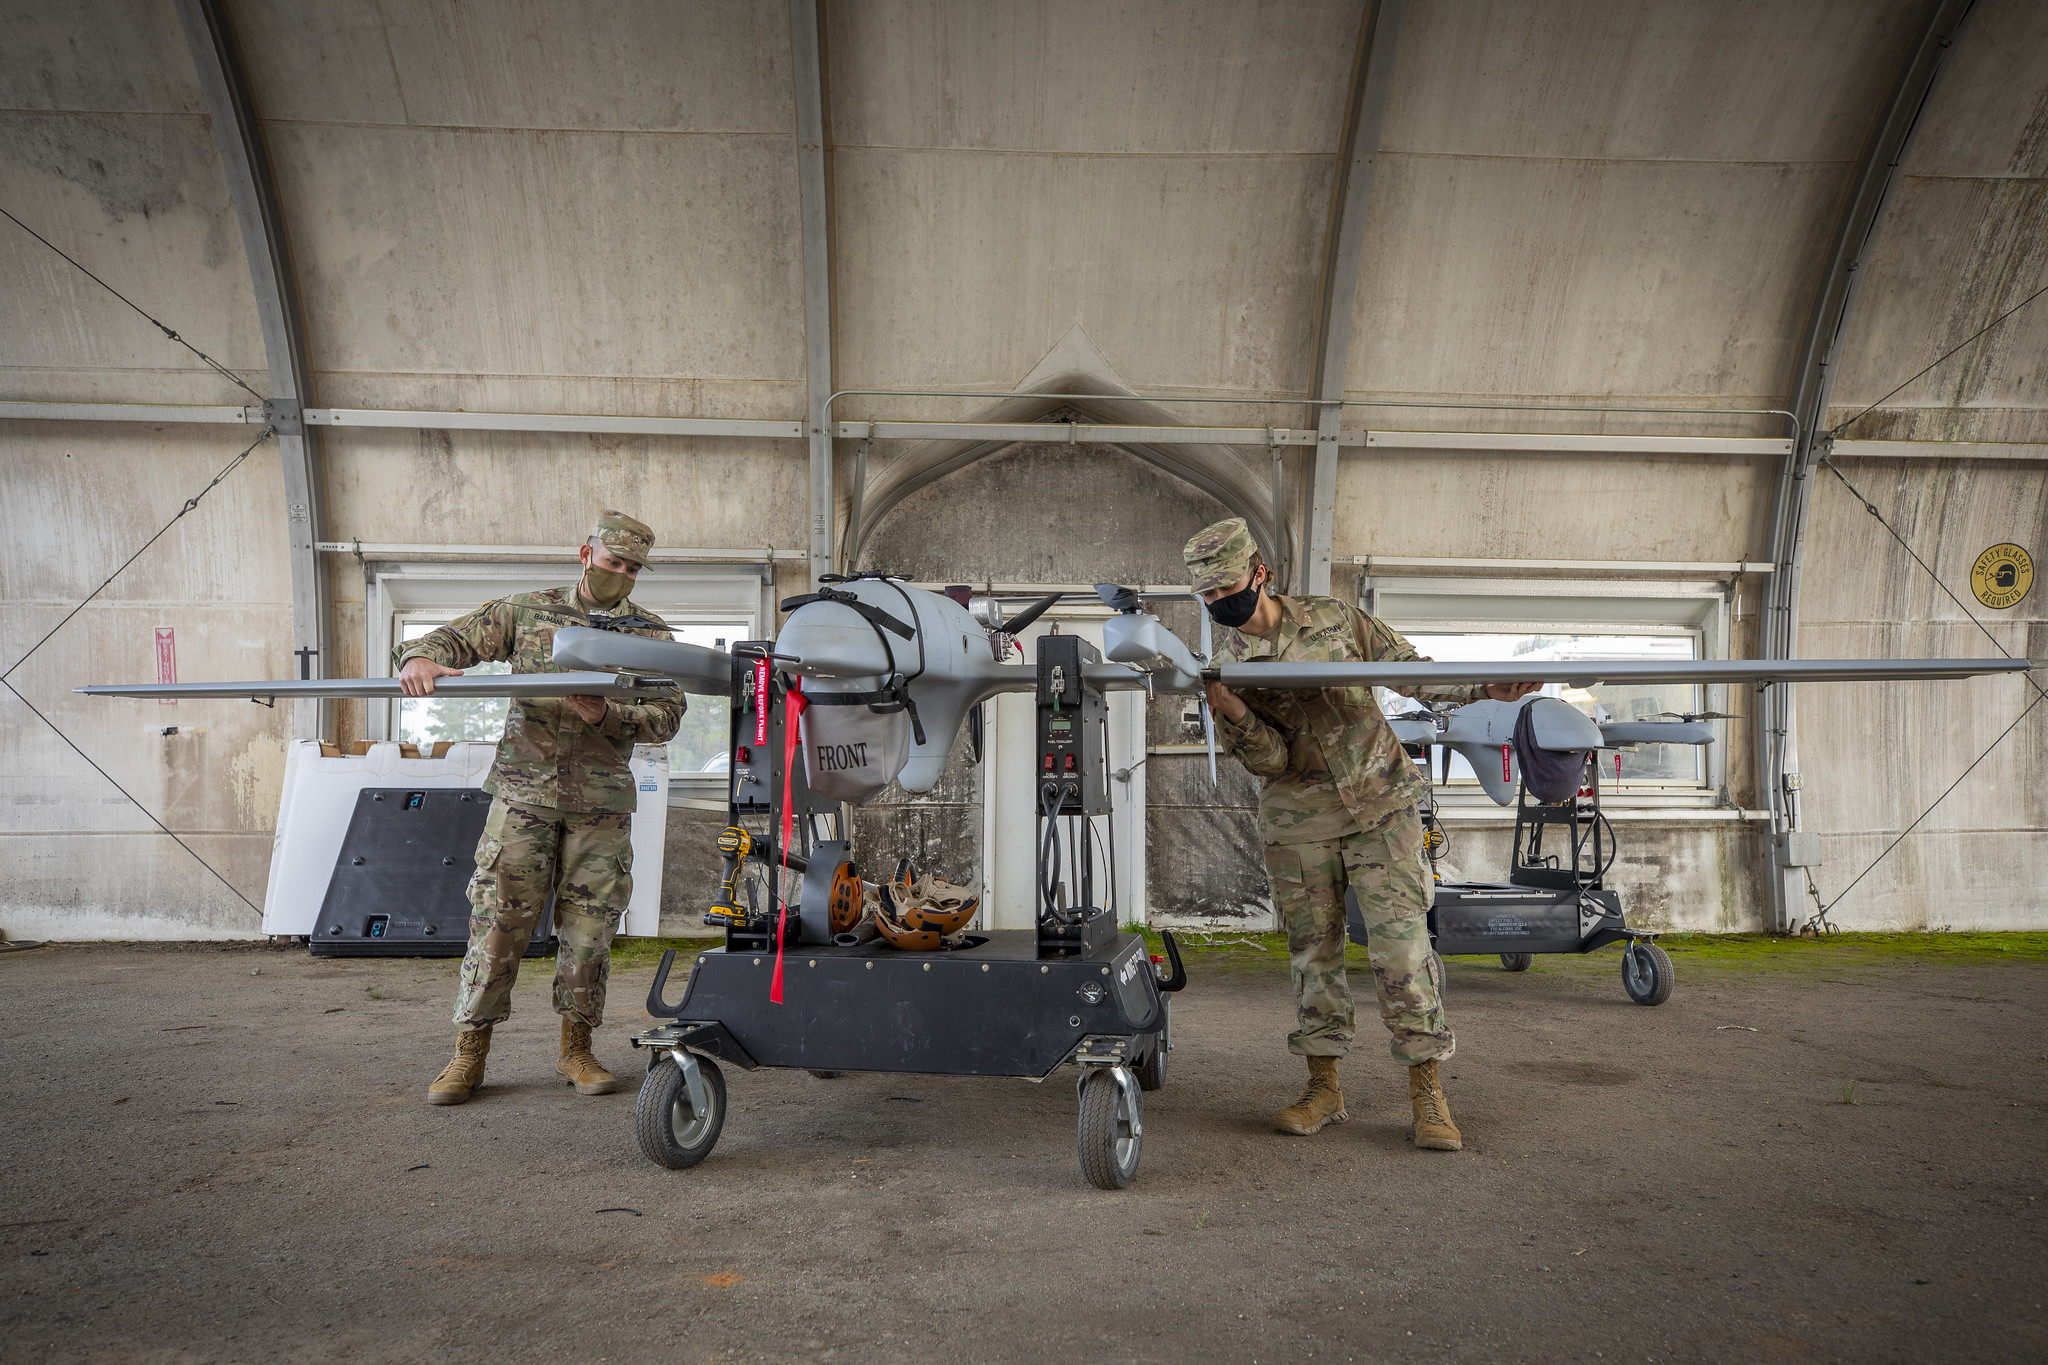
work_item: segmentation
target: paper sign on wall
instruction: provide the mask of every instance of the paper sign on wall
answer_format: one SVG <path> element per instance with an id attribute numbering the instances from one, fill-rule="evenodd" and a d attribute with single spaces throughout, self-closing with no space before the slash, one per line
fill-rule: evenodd
<path id="1" fill-rule="evenodd" d="M 154 629 L 157 681 L 161 684 L 176 683 L 175 633 L 173 627 L 161 626 Z M 159 705 L 176 705 L 176 698 L 159 698 Z"/>

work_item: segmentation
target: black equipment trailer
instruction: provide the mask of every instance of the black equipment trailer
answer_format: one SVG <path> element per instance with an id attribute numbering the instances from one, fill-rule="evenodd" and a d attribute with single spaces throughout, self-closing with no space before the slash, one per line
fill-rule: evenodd
<path id="1" fill-rule="evenodd" d="M 823 1078 L 856 1071 L 1043 1079 L 1070 1062 L 1078 1067 L 1078 1150 L 1083 1173 L 1099 1189 L 1124 1188 L 1136 1178 L 1143 1140 L 1143 1092 L 1164 1086 L 1170 1049 L 1169 996 L 1187 983 L 1178 945 L 1167 932 L 1164 964 L 1150 955 L 1140 934 L 1118 932 L 1113 905 L 1094 905 L 1092 816 L 1108 811 L 1104 698 L 1083 682 L 1082 662 L 1096 655 L 1079 637 L 1052 635 L 1039 642 L 1040 747 L 1047 753 L 1038 814 L 1040 906 L 1035 930 L 965 932 L 939 952 L 900 951 L 872 931 L 833 933 L 826 908 L 835 884 L 860 875 L 838 827 L 839 806 L 808 791 L 801 760 L 785 765 L 786 681 L 773 666 L 768 642 L 746 642 L 735 649 L 725 881 L 707 922 L 725 928 L 725 944 L 695 955 L 679 1002 L 664 999 L 676 952 L 665 952 L 647 1001 L 648 1014 L 665 1021 L 631 1039 L 649 1058 L 634 1120 L 642 1152 L 655 1163 L 679 1170 L 703 1162 L 719 1139 L 726 1114 L 724 1066 L 801 1068 Z M 1071 884 L 1060 879 L 1060 821 L 1076 854 Z M 770 999 L 781 944 L 782 1001 Z M 758 837 L 741 822 L 763 817 L 767 832 Z"/>
<path id="2" fill-rule="evenodd" d="M 1516 829 L 1507 883 L 1435 882 L 1429 929 L 1437 956 L 1497 954 L 1508 972 L 1528 970 L 1535 954 L 1583 954 L 1616 942 L 1626 942 L 1620 969 L 1625 992 L 1634 1003 L 1654 1007 L 1669 997 L 1675 979 L 1670 958 L 1649 933 L 1627 925 L 1618 893 L 1603 886 L 1615 853 L 1615 832 L 1600 810 L 1598 754 L 1586 754 L 1586 778 L 1577 795 L 1555 804 L 1535 801 L 1522 783 L 1516 792 Z M 1433 870 L 1447 844 L 1431 789 L 1431 802 L 1423 811 L 1426 845 Z M 1347 937 L 1361 946 L 1368 941 L 1356 897 L 1347 891 Z"/>

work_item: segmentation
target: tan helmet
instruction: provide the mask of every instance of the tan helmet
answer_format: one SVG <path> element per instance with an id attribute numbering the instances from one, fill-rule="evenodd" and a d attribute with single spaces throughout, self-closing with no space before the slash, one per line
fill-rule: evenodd
<path id="1" fill-rule="evenodd" d="M 961 932 L 978 911 L 978 899 L 966 889 L 930 875 L 919 877 L 913 862 L 904 858 L 889 881 L 879 887 L 879 904 L 875 917 L 878 931 L 892 946 L 904 951 L 938 951 L 947 937 Z"/>

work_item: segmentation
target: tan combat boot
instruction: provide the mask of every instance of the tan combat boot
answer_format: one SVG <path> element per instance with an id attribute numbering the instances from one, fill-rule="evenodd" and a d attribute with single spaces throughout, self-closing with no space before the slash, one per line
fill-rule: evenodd
<path id="1" fill-rule="evenodd" d="M 1330 1123 L 1343 1122 L 1348 1118 L 1338 1080 L 1338 1058 L 1329 1056 L 1309 1056 L 1307 1060 L 1310 1079 L 1301 1099 L 1275 1116 L 1279 1131 L 1302 1136 L 1312 1135 Z"/>
<path id="2" fill-rule="evenodd" d="M 617 1089 L 617 1080 L 598 1062 L 591 1049 L 591 1026 L 578 1020 L 563 1016 L 561 1023 L 560 1057 L 555 1069 L 570 1081 L 579 1095 L 609 1094 Z"/>
<path id="3" fill-rule="evenodd" d="M 1409 1133 L 1410 1138 L 1420 1149 L 1455 1151 L 1462 1149 L 1462 1135 L 1449 1116 L 1447 1103 L 1440 1081 L 1438 1061 L 1432 1060 L 1409 1068 L 1409 1074 L 1413 1124 Z"/>
<path id="4" fill-rule="evenodd" d="M 455 1056 L 430 1086 L 428 1093 L 429 1102 L 438 1105 L 462 1104 L 482 1085 L 491 1038 L 491 1026 L 486 1026 L 478 1029 L 459 1032 Z"/>

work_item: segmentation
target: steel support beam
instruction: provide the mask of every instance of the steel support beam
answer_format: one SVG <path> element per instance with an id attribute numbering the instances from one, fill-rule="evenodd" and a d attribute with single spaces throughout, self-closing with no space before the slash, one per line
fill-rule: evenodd
<path id="1" fill-rule="evenodd" d="M 307 351 L 287 238 L 270 168 L 232 32 L 218 0 L 175 0 L 221 155 L 222 166 L 244 242 L 267 359 L 270 397 L 262 416 L 275 430 L 282 462 L 293 611 L 294 655 L 306 677 L 327 678 L 331 667 L 331 614 L 325 564 L 314 547 L 324 531 L 322 466 L 317 438 L 303 421 L 302 409 L 310 393 Z M 325 738 L 331 731 L 331 702 L 300 702 L 295 709 L 294 731 L 297 738 Z"/>
<path id="2" fill-rule="evenodd" d="M 801 421 L 600 415 L 307 408 L 303 420 L 311 426 L 404 428 L 442 430 L 489 430 L 523 432 L 587 432 L 683 436 L 748 437 L 779 439 L 804 439 L 806 426 Z"/>
<path id="3" fill-rule="evenodd" d="M 602 433 L 808 441 L 808 424 L 804 420 L 307 407 L 300 412 L 305 426 L 558 433 Z M 883 421 L 851 419 L 830 424 L 836 439 L 908 441 L 950 440 L 1131 445 L 1315 446 L 1325 434 L 1315 429 L 1152 425 L 1082 422 L 983 422 Z M 1793 451 L 1790 438 L 1341 429 L 1333 437 L 1339 447 L 1476 450 L 1543 453 L 1691 454 L 1777 456 Z M 269 419 L 265 408 L 252 406 L 147 404 L 0 399 L 0 420 L 63 420 L 262 425 Z M 1958 457 L 2038 458 L 2041 447 L 1966 442 L 1841 442 L 1836 453 L 1877 453 L 1864 447 L 1885 447 L 1888 452 L 1939 456 L 1950 443 Z"/>
<path id="4" fill-rule="evenodd" d="M 1792 452 L 1781 460 L 1771 517 L 1774 572 L 1767 587 L 1758 654 L 1765 659 L 1792 659 L 1797 652 L 1801 579 L 1815 465 L 1832 445 L 1826 419 L 1840 352 L 1867 261 L 1919 121 L 1975 0 L 1934 0 L 1879 116 L 1846 208 L 1832 242 L 1790 386 L 1790 408 L 1800 422 Z M 1770 836 L 1765 856 L 1766 929 L 1792 933 L 1802 917 L 1805 867 L 1788 865 L 1786 836 L 1801 830 L 1796 714 L 1791 684 L 1780 683 L 1763 693 L 1752 732 L 1759 785 L 1758 805 L 1770 811 Z"/>
<path id="5" fill-rule="evenodd" d="M 1407 0 L 1373 0 L 1363 23 L 1350 91 L 1349 114 L 1340 149 L 1317 329 L 1314 393 L 1317 435 L 1311 471 L 1309 506 L 1302 569 L 1296 576 L 1308 593 L 1327 594 L 1330 590 L 1340 426 L 1364 232 L 1374 178 L 1375 160 Z"/>
<path id="6" fill-rule="evenodd" d="M 809 519 L 810 581 L 815 588 L 821 576 L 833 571 L 837 509 L 830 399 L 834 390 L 831 309 L 830 229 L 826 163 L 826 107 L 820 31 L 819 0 L 790 0 L 803 258 L 807 392 L 806 433 L 809 449 L 810 514 Z"/>

